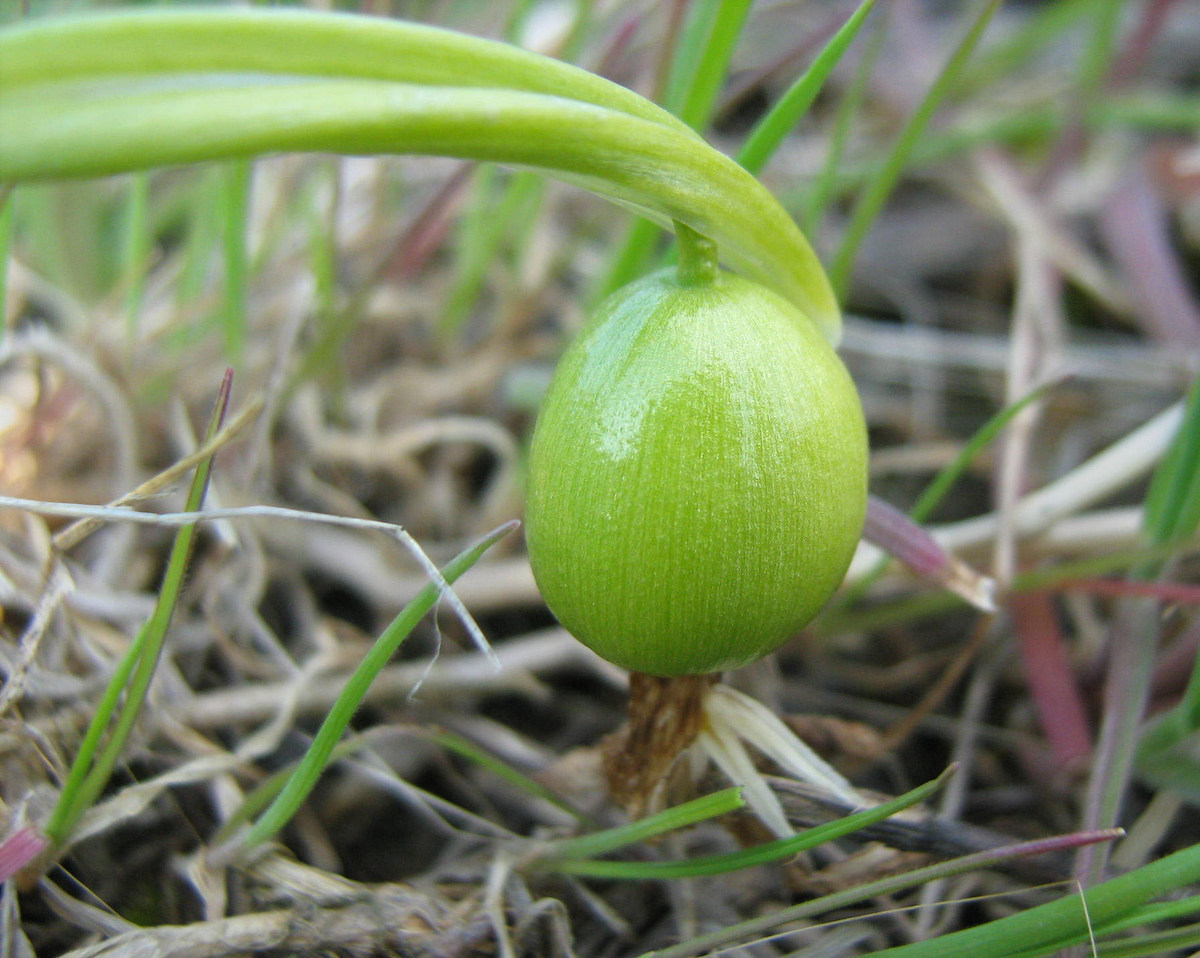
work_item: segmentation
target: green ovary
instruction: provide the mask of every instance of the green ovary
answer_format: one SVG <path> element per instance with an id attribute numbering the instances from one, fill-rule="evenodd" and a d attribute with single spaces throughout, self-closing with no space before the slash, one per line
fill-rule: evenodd
<path id="1" fill-rule="evenodd" d="M 662 676 L 699 674 L 744 666 L 771 651 L 811 620 L 840 583 L 858 540 L 865 512 L 867 447 L 862 413 L 853 384 L 830 345 L 795 308 L 765 288 L 726 273 L 703 285 L 681 287 L 670 270 L 631 284 L 606 301 L 562 359 L 539 417 L 532 444 L 527 509 L 527 539 L 535 576 L 550 609 L 577 638 L 609 661 L 636 671 Z"/>

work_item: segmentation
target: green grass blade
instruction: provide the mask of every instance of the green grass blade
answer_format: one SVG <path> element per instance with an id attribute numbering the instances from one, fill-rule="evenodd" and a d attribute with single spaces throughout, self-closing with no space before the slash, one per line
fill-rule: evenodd
<path id="1" fill-rule="evenodd" d="M 805 192 L 799 205 L 801 222 L 806 234 L 816 235 L 822 224 L 826 209 L 834 196 L 837 185 L 843 179 L 844 155 L 854 119 L 860 114 L 868 92 L 870 78 L 883 48 L 887 33 L 886 27 L 890 13 L 890 7 L 885 5 L 876 21 L 866 49 L 849 88 L 838 104 L 821 171 L 811 186 Z M 874 182 L 872 177 L 866 183 Z"/>
<path id="2" fill-rule="evenodd" d="M 843 299 L 848 288 L 855 257 L 864 238 L 893 190 L 911 155 L 937 109 L 952 89 L 1001 0 L 986 0 L 967 32 L 902 130 L 879 176 L 872 182 L 856 204 L 849 221 L 845 235 L 830 267 L 831 281 L 839 299 Z"/>
<path id="3" fill-rule="evenodd" d="M 83 791 L 89 772 L 95 768 L 94 760 L 106 728 L 119 706 L 120 700 L 135 668 L 141 662 L 149 640 L 150 628 L 148 622 L 142 628 L 115 670 L 93 716 L 54 808 L 43 830 L 45 835 L 56 845 L 63 844 L 81 815 L 92 804 Z"/>
<path id="4" fill-rule="evenodd" d="M 485 275 L 506 237 L 518 250 L 524 248 L 544 192 L 543 183 L 531 173 L 519 173 L 509 180 L 498 203 L 493 202 L 490 190 L 496 179 L 496 171 L 488 164 L 475 173 L 474 199 L 459 228 L 457 274 L 441 314 L 439 325 L 442 336 L 452 336 L 458 333 L 479 296 Z M 590 15 L 590 3 L 580 3 L 576 11 L 574 22 L 560 58 L 569 61 L 577 54 L 585 36 Z M 510 16 L 504 32 L 504 40 L 517 44 L 534 9 L 533 0 L 520 0 Z"/>
<path id="5" fill-rule="evenodd" d="M 1152 764 L 1155 756 L 1148 749 L 1170 747 L 1191 732 L 1193 715 L 1200 699 L 1200 658 L 1196 662 L 1182 701 L 1152 732 L 1158 733 L 1147 739 L 1143 732 L 1158 644 L 1158 608 L 1151 600 L 1129 600 L 1120 605 L 1112 638 L 1104 714 L 1095 752 L 1084 813 L 1087 823 L 1100 825 L 1116 822 L 1138 760 Z M 1200 515 L 1200 381 L 1199 377 L 1191 389 L 1179 431 L 1153 476 L 1143 515 L 1143 528 L 1152 545 L 1194 534 Z M 1131 578 L 1145 580 L 1159 577 L 1161 565 L 1140 565 L 1131 570 Z M 1087 874 L 1093 881 L 1100 874 L 1103 857 L 1091 859 Z M 1159 744 L 1159 730 L 1167 730 L 1166 742 Z"/>
<path id="6" fill-rule="evenodd" d="M 718 875 L 779 860 L 847 835 L 884 819 L 929 797 L 945 783 L 949 772 L 889 802 L 847 816 L 836 821 L 808 829 L 796 835 L 735 852 L 671 862 L 633 862 L 586 859 L 577 853 L 562 855 L 548 866 L 554 870 L 580 876 L 629 879 L 669 879 Z"/>
<path id="7" fill-rule="evenodd" d="M 215 167 L 200 171 L 188 200 L 189 208 L 185 216 L 187 228 L 180 276 L 175 286 L 175 301 L 179 307 L 189 307 L 200 298 L 207 282 L 213 257 L 220 243 L 221 232 L 219 195 L 222 190 L 220 178 L 224 170 Z"/>
<path id="8" fill-rule="evenodd" d="M 727 77 L 734 49 L 740 36 L 751 5 L 750 0 L 694 0 L 689 7 L 689 18 L 675 56 L 663 105 L 694 129 L 701 130 L 709 124 L 721 86 Z"/>
<path id="9" fill-rule="evenodd" d="M 993 955 L 999 958 L 1011 956 L 1052 954 L 1060 948 L 1087 941 L 1090 928 L 1103 929 L 1112 923 L 1134 915 L 1145 903 L 1200 880 L 1200 849 L 1199 845 L 1177 852 L 1087 890 L 1081 897 L 1075 894 L 978 926 L 951 933 L 930 941 L 887 949 L 877 953 L 877 958 L 947 958 L 964 955 Z"/>
<path id="10" fill-rule="evenodd" d="M 196 524 L 181 526 L 175 538 L 154 610 L 119 664 L 103 695 L 45 829 L 45 835 L 58 846 L 65 842 L 82 814 L 92 805 L 107 783 L 139 713 L 157 666 L 183 582 L 195 537 Z M 194 512 L 201 508 L 208 484 L 212 461 L 210 456 L 197 466 L 185 505 L 185 511 Z M 231 375 L 226 373 L 203 442 L 211 440 L 219 430 L 227 407 L 231 385 Z M 122 694 L 124 701 L 107 742 L 101 752 L 99 743 L 118 708 Z"/>
<path id="11" fill-rule="evenodd" d="M 1200 100 L 1193 95 L 1181 94 L 1177 95 L 1150 92 L 1142 94 L 1130 94 L 1123 96 L 1106 97 L 1091 105 L 1086 117 L 1090 123 L 1099 127 L 1127 125 L 1150 131 L 1178 132 L 1184 134 L 1194 133 L 1200 125 Z"/>
<path id="12" fill-rule="evenodd" d="M 1141 932 L 1136 939 L 1099 943 L 1097 948 L 1098 958 L 1155 958 L 1187 949 L 1193 951 L 1200 947 L 1200 922 L 1167 931 L 1153 933 Z"/>
<path id="13" fill-rule="evenodd" d="M 756 174 L 761 171 L 786 137 L 796 126 L 813 102 L 848 47 L 858 35 L 867 16 L 874 6 L 876 0 L 864 0 L 856 10 L 824 47 L 807 70 L 791 86 L 753 129 L 737 155 L 738 162 L 749 171 Z"/>
<path id="14" fill-rule="evenodd" d="M 1017 25 L 1009 35 L 984 52 L 965 70 L 955 93 L 956 97 L 960 98 L 989 88 L 1006 75 L 1015 72 L 1077 24 L 1096 15 L 1096 7 L 1110 0 L 1060 0 L 1031 11 L 1029 16 Z"/>
<path id="15" fill-rule="evenodd" d="M 572 870 L 574 865 L 586 866 L 594 864 L 627 864 L 612 862 L 595 862 L 590 860 L 595 856 L 609 853 L 635 843 L 658 837 L 668 832 L 691 826 L 701 821 L 737 810 L 744 806 L 741 787 L 732 787 L 695 799 L 621 826 L 590 834 L 551 843 L 540 858 L 539 867 L 579 874 Z"/>
<path id="16" fill-rule="evenodd" d="M 244 836 L 244 845 L 250 847 L 268 840 L 288 822 L 303 802 L 328 764 L 340 739 L 371 684 L 404 640 L 441 596 L 437 584 L 429 583 L 405 607 L 379 637 L 349 679 L 328 713 L 310 747 L 282 790 L 269 807 Z M 517 524 L 510 521 L 455 557 L 443 570 L 443 577 L 449 585 L 475 564 L 490 547 L 513 530 Z"/>
<path id="17" fill-rule="evenodd" d="M 928 519 L 945 498 L 953 486 L 966 471 L 975 457 L 994 441 L 1013 418 L 1033 403 L 1045 397 L 1047 392 L 1061 384 L 1053 380 L 1037 387 L 1013 403 L 993 415 L 966 443 L 958 456 L 939 473 L 922 494 L 909 512 L 909 516 L 916 522 L 922 522 Z"/>
<path id="18" fill-rule="evenodd" d="M 1143 526 L 1151 542 L 1160 545 L 1194 535 L 1200 522 L 1200 376 L 1191 388 L 1178 433 L 1152 478 L 1145 502 Z M 1137 760 L 1139 764 L 1152 765 L 1162 761 L 1164 752 L 1176 746 L 1200 729 L 1200 657 L 1198 657 L 1180 702 L 1165 715 L 1155 718 L 1139 744 Z M 1143 563 L 1136 570 L 1141 577 L 1153 577 L 1160 567 L 1160 563 Z"/>
<path id="19" fill-rule="evenodd" d="M 404 730 L 415 736 L 430 740 L 473 761 L 529 794 L 549 802 L 583 823 L 588 818 L 572 807 L 556 793 L 518 771 L 467 739 L 445 730 L 414 727 Z M 232 838 L 239 827 L 249 822 L 269 805 L 284 788 L 298 767 L 298 761 L 270 775 L 256 786 L 222 825 L 212 840 L 214 845 L 220 845 Z M 340 741 L 330 753 L 327 764 L 333 763 L 371 746 L 373 737 L 369 733 L 354 736 Z"/>
<path id="20" fill-rule="evenodd" d="M 755 936 L 767 934 L 785 923 L 804 920 L 884 895 L 892 895 L 930 882 L 989 867 L 1018 854 L 1037 854 L 1046 850 L 1044 841 L 1034 841 L 970 855 L 869 882 L 703 935 L 678 945 L 647 953 L 641 958 L 690 958 Z M 989 958 L 1015 958 L 1014 948 L 1034 947 L 1036 954 L 1052 954 L 1057 944 L 1046 946 L 1045 942 L 1075 941 L 1087 933 L 1088 920 L 1075 894 L 990 923 L 920 943 L 874 953 L 892 958 L 960 958 L 965 955 L 985 955 Z M 1086 892 L 1092 926 L 1106 928 L 1135 915 L 1150 899 L 1162 896 L 1200 880 L 1200 846 L 1193 846 Z M 1110 840 L 1120 833 L 1108 832 L 1073 836 L 1075 845 Z"/>
<path id="21" fill-rule="evenodd" d="M 226 352 L 231 362 L 239 365 L 244 354 L 247 337 L 247 285 L 249 271 L 247 241 L 247 223 L 250 188 L 251 165 L 246 159 L 239 159 L 230 163 L 224 171 L 222 198 L 223 224 L 223 259 L 225 270 L 224 298 L 222 309 L 222 322 Z"/>
<path id="22" fill-rule="evenodd" d="M 317 209 L 313 204 L 301 215 L 308 222 L 307 263 L 314 284 L 313 307 L 315 334 L 313 338 L 317 344 L 338 339 L 337 326 L 346 335 L 356 327 L 353 322 L 340 323 L 338 304 L 338 267 L 339 261 L 338 208 L 341 200 L 340 161 L 332 158 L 322 165 L 321 174 L 332 198 L 325 209 Z M 346 387 L 344 372 L 333 356 L 328 356 L 329 362 L 321 365 L 322 381 L 328 394 L 341 396 Z M 307 361 L 303 361 L 298 366 L 307 368 Z"/>
<path id="23" fill-rule="evenodd" d="M 534 11 L 536 0 L 518 0 L 509 16 L 504 29 L 504 38 L 510 42 L 516 42 L 525 29 Z"/>
<path id="24" fill-rule="evenodd" d="M 1091 100 L 1099 91 L 1112 61 L 1116 46 L 1116 40 L 1123 15 L 1124 0 L 1098 0 L 1090 21 L 1092 28 L 1091 37 L 1082 55 L 1077 83 L 1079 94 L 1083 100 Z"/>
<path id="25" fill-rule="evenodd" d="M 218 847 L 233 838 L 239 828 L 248 823 L 271 804 L 287 784 L 298 766 L 298 761 L 276 771 L 258 783 L 246 796 L 237 808 L 220 827 L 213 837 L 212 844 Z M 367 737 L 362 735 L 339 742 L 331 752 L 328 761 L 334 763 L 369 745 Z"/>
<path id="26" fill-rule="evenodd" d="M 121 275 L 127 278 L 128 284 L 125 300 L 127 338 L 132 342 L 136 336 L 144 295 L 151 248 L 148 220 L 149 190 L 149 173 L 139 173 L 132 177 L 126 199 L 123 221 L 122 267 Z"/>
<path id="27" fill-rule="evenodd" d="M 1127 570 L 1148 562 L 1159 562 L 1174 555 L 1193 554 L 1200 550 L 1200 540 L 1188 538 L 1157 546 L 1126 550 L 1031 570 L 1018 574 L 1008 591 L 1015 592 L 1057 590 L 1073 580 L 1093 578 Z M 830 633 L 887 628 L 927 616 L 944 613 L 964 604 L 965 599 L 948 592 L 929 592 L 866 611 L 838 612 L 822 620 L 822 628 Z"/>
<path id="28" fill-rule="evenodd" d="M 9 252 L 12 246 L 13 235 L 15 230 L 15 219 L 16 191 L 10 186 L 0 186 L 0 342 L 4 341 L 8 334 L 7 323 L 7 300 Z"/>
<path id="29" fill-rule="evenodd" d="M 948 129 L 930 130 L 913 149 L 909 165 L 922 168 L 949 159 L 981 145 L 1035 146 L 1056 136 L 1076 116 L 1057 104 L 1030 105 L 1016 115 L 982 113 Z M 1190 134 L 1200 126 L 1200 99 L 1159 93 L 1111 95 L 1084 106 L 1083 121 L 1088 130 L 1130 129 L 1137 131 Z M 786 206 L 802 209 L 801 221 L 806 233 L 812 235 L 828 203 L 854 195 L 879 176 L 886 161 L 840 162 L 847 124 L 840 121 L 855 111 L 840 107 L 838 123 L 831 140 L 826 163 L 816 185 L 783 197 Z"/>
<path id="30" fill-rule="evenodd" d="M 708 118 L 703 116 L 700 122 L 688 122 L 683 116 L 692 83 L 705 46 L 706 36 L 710 38 L 712 22 L 722 0 L 695 0 L 682 5 L 681 25 L 674 37 L 674 46 L 669 52 L 669 62 L 661 89 L 656 92 L 655 97 L 662 107 L 693 129 L 699 129 Z M 678 17 L 678 9 L 671 14 Z"/>
<path id="31" fill-rule="evenodd" d="M 624 241 L 610 262 L 600 281 L 591 294 L 593 300 L 599 301 L 627 283 L 646 273 L 657 251 L 663 225 L 640 218 L 633 221 Z"/>
<path id="32" fill-rule="evenodd" d="M 1151 787 L 1173 791 L 1194 806 L 1200 806 L 1200 762 L 1196 757 L 1200 752 L 1200 733 L 1182 731 L 1173 711 L 1150 723 L 1140 742 L 1135 758 L 1135 769 L 1140 780 Z"/>
<path id="33" fill-rule="evenodd" d="M 497 170 L 489 165 L 482 168 L 477 172 L 473 202 L 459 229 L 457 275 L 440 317 L 440 328 L 443 336 L 454 336 L 459 332 L 477 299 L 488 269 L 492 266 L 502 245 L 509 243 L 520 246 L 536 211 L 542 194 L 542 181 L 531 173 L 521 172 L 516 174 L 505 184 L 498 200 L 491 195 L 497 180 Z"/>
<path id="34" fill-rule="evenodd" d="M 418 734 L 466 758 L 517 788 L 534 797 L 550 803 L 579 821 L 586 821 L 587 817 L 573 807 L 555 792 L 514 768 L 510 765 L 465 737 L 444 729 L 418 729 Z"/>
<path id="35" fill-rule="evenodd" d="M 1200 914 L 1200 896 L 1193 895 L 1177 899 L 1144 905 L 1128 916 L 1108 923 L 1104 926 L 1104 933 L 1108 935 L 1140 927 L 1145 924 L 1186 919 Z"/>
<path id="36" fill-rule="evenodd" d="M 1159 544 L 1191 535 L 1200 523 L 1200 376 L 1192 385 L 1187 401 L 1183 420 L 1176 437 L 1153 476 L 1145 501 L 1144 528 L 1152 543 Z"/>

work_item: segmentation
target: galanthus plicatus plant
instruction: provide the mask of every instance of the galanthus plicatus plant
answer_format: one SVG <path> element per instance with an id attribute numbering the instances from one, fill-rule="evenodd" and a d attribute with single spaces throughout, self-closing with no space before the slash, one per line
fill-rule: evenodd
<path id="1" fill-rule="evenodd" d="M 0 182 L 99 175 L 283 150 L 424 153 L 508 163 L 579 184 L 675 229 L 680 242 L 679 266 L 626 285 L 607 300 L 563 360 L 536 431 L 531 457 L 528 514 L 531 563 L 551 608 L 577 637 L 607 659 L 634 671 L 631 733 L 609 769 L 615 793 L 644 810 L 680 752 L 697 739 L 737 781 L 754 774 L 737 732 L 745 731 L 786 766 L 854 798 L 845 782 L 801 745 L 765 708 L 714 684 L 715 672 L 745 665 L 770 652 L 812 618 L 841 581 L 862 528 L 866 505 L 866 431 L 854 387 L 834 351 L 840 332 L 839 310 L 825 273 L 792 219 L 754 177 L 657 105 L 582 70 L 507 46 L 418 25 L 290 11 L 149 11 L 16 26 L 0 37 L 0 123 L 8 132 L 0 159 Z M 759 787 L 756 803 L 776 832 L 789 830 L 768 789 Z"/>
<path id="2" fill-rule="evenodd" d="M 571 632 L 601 656 L 634 672 L 631 730 L 610 763 L 610 786 L 637 807 L 665 782 L 667 768 L 693 733 L 739 783 L 751 765 L 737 749 L 735 731 L 751 720 L 749 699 L 690 678 L 742 667 L 772 651 L 811 619 L 840 584 L 861 533 L 866 506 L 866 431 L 855 388 L 831 346 L 806 316 L 771 290 L 720 270 L 712 243 L 681 225 L 679 266 L 628 284 L 604 302 L 561 361 L 538 419 L 531 450 L 526 533 L 533 570 L 548 605 Z M 762 711 L 774 734 L 750 736 L 755 742 L 791 743 L 802 772 L 851 795 L 846 785 Z M 754 791 L 760 812 L 781 833 L 788 828 L 766 790 Z M 709 707 L 721 700 L 733 714 Z"/>

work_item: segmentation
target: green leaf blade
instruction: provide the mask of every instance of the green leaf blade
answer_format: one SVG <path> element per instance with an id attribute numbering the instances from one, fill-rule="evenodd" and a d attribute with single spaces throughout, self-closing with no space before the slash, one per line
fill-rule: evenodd
<path id="1" fill-rule="evenodd" d="M 183 76 L 190 73 L 259 73 L 276 76 L 374 79 L 426 85 L 507 89 L 552 95 L 622 112 L 690 134 L 690 129 L 675 116 L 629 90 L 582 69 L 506 44 L 426 25 L 380 18 L 279 9 L 158 9 L 28 21 L 0 32 L 0 89 L 49 81 L 124 76 Z"/>
<path id="2" fill-rule="evenodd" d="M 463 88 L 442 88 L 377 81 L 175 74 L 127 81 L 75 81 L 27 85 L 0 93 L 0 128 L 19 130 L 0 155 L 0 181 L 80 177 L 284 151 L 332 152 L 341 154 L 420 153 L 499 162 L 540 171 L 591 190 L 666 226 L 676 219 L 717 242 L 728 262 L 794 302 L 834 342 L 840 335 L 840 314 L 822 267 L 802 233 L 766 189 L 741 167 L 688 133 L 608 109 L 539 94 Z"/>
<path id="3" fill-rule="evenodd" d="M 825 46 L 809 68 L 799 77 L 755 127 L 738 153 L 737 160 L 749 171 L 756 174 L 760 172 L 783 141 L 807 111 L 846 50 L 858 35 L 867 16 L 874 6 L 876 0 L 864 0 L 858 8 Z"/>
<path id="4" fill-rule="evenodd" d="M 630 862 L 587 859 L 571 856 L 572 848 L 551 866 L 556 870 L 574 875 L 604 878 L 645 879 L 669 879 L 717 875 L 779 860 L 847 835 L 884 819 L 929 797 L 941 787 L 948 776 L 944 775 L 886 803 L 863 810 L 829 823 L 808 829 L 792 837 L 779 839 L 751 848 L 729 853 L 670 862 Z"/>

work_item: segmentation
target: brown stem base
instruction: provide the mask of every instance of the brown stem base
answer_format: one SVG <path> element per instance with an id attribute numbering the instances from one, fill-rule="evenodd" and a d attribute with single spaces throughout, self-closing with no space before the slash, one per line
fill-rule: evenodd
<path id="1" fill-rule="evenodd" d="M 604 763 L 611 795 L 636 819 L 665 805 L 667 797 L 672 791 L 673 775 L 680 757 L 692 743 L 704 724 L 703 701 L 708 690 L 717 680 L 718 674 L 664 678 L 632 672 L 630 676 L 629 720 L 626 727 L 609 738 L 604 747 Z"/>

